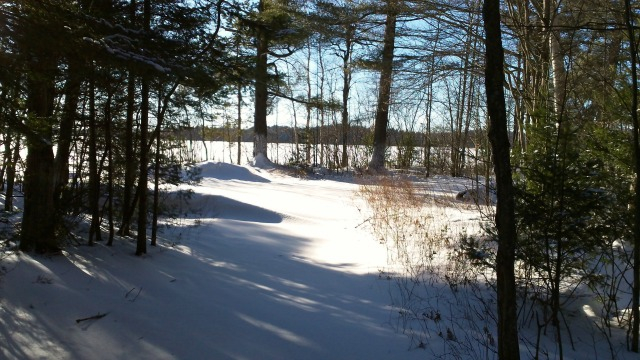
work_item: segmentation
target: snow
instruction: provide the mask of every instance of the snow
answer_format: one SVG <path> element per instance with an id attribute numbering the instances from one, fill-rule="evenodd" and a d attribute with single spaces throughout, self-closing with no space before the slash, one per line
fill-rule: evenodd
<path id="1" fill-rule="evenodd" d="M 253 162 L 253 166 L 257 168 L 266 169 L 273 168 L 273 163 L 264 155 L 266 154 L 258 153 L 258 155 L 257 153 Z"/>
<path id="2" fill-rule="evenodd" d="M 194 190 L 191 199 L 184 205 L 177 196 L 172 200 L 182 207 L 186 217 L 168 221 L 158 247 L 149 247 L 148 254 L 140 258 L 133 256 L 134 246 L 131 240 L 117 240 L 113 248 L 102 245 L 69 247 L 62 256 L 7 255 L 0 263 L 6 271 L 0 282 L 0 358 L 113 359 L 135 358 L 140 359 L 362 359 L 419 358 L 421 353 L 408 351 L 408 339 L 389 327 L 388 283 L 378 279 L 378 266 L 385 266 L 385 249 L 362 230 L 355 229 L 361 216 L 353 203 L 354 184 L 334 181 L 308 181 L 259 169 L 210 162 L 202 164 L 202 184 L 181 188 Z M 103 318 L 75 321 L 105 313 Z"/>
<path id="3" fill-rule="evenodd" d="M 134 239 L 118 238 L 113 247 L 74 245 L 55 257 L 5 252 L 0 262 L 0 359 L 369 359 L 496 358 L 493 352 L 476 344 L 473 352 L 457 356 L 444 338 L 465 337 L 464 328 L 444 327 L 445 321 L 453 316 L 452 304 L 469 304 L 475 300 L 434 280 L 426 313 L 441 330 L 427 330 L 426 349 L 416 348 L 415 339 L 402 333 L 402 316 L 406 311 L 399 302 L 386 248 L 366 230 L 362 199 L 355 195 L 359 188 L 354 178 L 301 179 L 273 167 L 240 166 L 216 162 L 202 162 L 201 183 L 172 189 L 165 201 L 178 216 L 164 219 L 158 247 L 149 247 L 146 256 L 134 257 Z M 446 176 L 429 179 L 439 197 L 453 199 L 462 186 Z M 441 210 L 453 222 L 471 221 L 476 213 L 450 208 Z M 595 353 L 591 346 L 564 358 L 587 359 Z M 600 358 L 607 358 L 608 345 L 602 341 L 592 345 Z M 488 326 L 495 335 L 495 325 L 489 320 L 474 326 Z M 522 358 L 530 358 L 530 349 L 522 345 Z M 592 317 L 595 311 L 584 305 Z"/>

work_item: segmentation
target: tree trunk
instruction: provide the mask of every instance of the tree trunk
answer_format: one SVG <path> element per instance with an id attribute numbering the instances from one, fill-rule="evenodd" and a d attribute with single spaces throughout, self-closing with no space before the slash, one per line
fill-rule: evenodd
<path id="1" fill-rule="evenodd" d="M 424 142 L 425 150 L 424 161 L 425 169 L 425 176 L 428 177 L 431 175 L 431 153 L 432 149 L 431 130 L 431 122 L 433 109 L 434 95 L 434 82 L 436 70 L 436 53 L 440 38 L 441 30 L 440 23 L 438 21 L 436 31 L 435 38 L 433 42 L 432 53 L 430 57 L 430 72 L 428 78 L 426 106 L 426 111 L 425 118 L 426 116 L 425 143 Z"/>
<path id="2" fill-rule="evenodd" d="M 484 25 L 486 37 L 486 57 L 485 80 L 487 99 L 487 107 L 490 120 L 489 135 L 494 161 L 494 170 L 496 178 L 497 196 L 497 202 L 495 219 L 498 236 L 498 246 L 496 262 L 497 280 L 498 336 L 498 356 L 500 360 L 512 359 L 516 360 L 520 358 L 517 323 L 517 305 L 515 275 L 514 271 L 515 249 L 517 240 L 516 235 L 514 196 L 510 158 L 510 149 L 504 89 L 504 51 L 502 45 L 500 23 L 500 0 L 485 0 L 483 8 Z"/>
<path id="3" fill-rule="evenodd" d="M 325 111 L 324 107 L 319 107 L 319 118 L 318 137 L 317 142 L 320 148 L 319 166 L 323 166 L 326 164 L 325 159 L 325 149 L 326 139 L 324 126 L 325 122 Z M 319 72 L 320 74 L 318 88 L 318 99 L 324 99 L 325 73 L 325 68 L 324 59 L 322 55 L 321 49 L 321 45 L 322 44 L 318 43 L 318 56 L 317 63 L 319 67 Z"/>
<path id="4" fill-rule="evenodd" d="M 57 212 L 61 210 L 62 193 L 65 186 L 67 186 L 69 179 L 69 161 L 71 144 L 74 126 L 77 118 L 76 114 L 82 80 L 80 74 L 80 64 L 72 60 L 69 64 L 67 79 L 64 90 L 65 97 L 65 101 L 59 129 L 59 134 L 55 159 L 54 176 L 54 199 Z"/>
<path id="5" fill-rule="evenodd" d="M 202 116 L 202 140 L 203 148 L 205 153 L 205 157 L 204 161 L 208 161 L 209 159 L 208 154 L 208 150 L 206 138 L 206 127 L 205 118 L 206 117 Z M 224 157 L 224 152 L 223 153 L 223 159 Z M 224 151 L 224 147 L 223 150 Z"/>
<path id="6" fill-rule="evenodd" d="M 96 241 L 100 241 L 101 237 L 100 226 L 100 212 L 99 205 L 100 185 L 98 169 L 96 118 L 95 93 L 95 80 L 91 79 L 89 94 L 89 206 L 91 214 L 91 224 L 89 234 L 89 245 L 94 245 L 94 236 Z"/>
<path id="7" fill-rule="evenodd" d="M 268 95 L 268 40 L 266 36 L 265 31 L 260 25 L 256 30 L 256 59 L 255 92 L 254 127 L 254 148 L 253 153 L 254 159 L 262 157 L 268 161 L 267 150 L 267 117 Z M 260 0 L 259 5 L 259 13 L 264 12 L 264 0 Z"/>
<path id="8" fill-rule="evenodd" d="M 128 77 L 127 94 L 127 104 L 125 128 L 125 167 L 122 210 L 122 221 L 118 233 L 122 236 L 129 236 L 134 205 L 132 201 L 132 196 L 136 171 L 134 157 L 134 125 L 135 103 L 135 76 L 131 72 Z"/>
<path id="9" fill-rule="evenodd" d="M 452 144 L 450 149 L 451 155 L 451 177 L 460 177 L 463 165 L 461 163 L 462 130 L 463 126 L 467 96 L 469 89 L 468 80 L 469 82 L 469 53 L 467 52 L 465 56 L 464 67 L 461 76 L 462 83 L 457 95 L 457 106 L 455 120 L 452 115 L 451 128 Z"/>
<path id="10" fill-rule="evenodd" d="M 5 130 L 4 139 L 4 148 L 3 163 L 2 168 L 0 172 L 0 190 L 3 191 L 5 190 L 5 175 L 8 171 L 8 168 L 10 165 L 12 157 L 12 152 L 11 145 L 13 140 L 12 137 L 12 132 L 9 126 L 6 126 Z"/>
<path id="11" fill-rule="evenodd" d="M 308 103 L 306 106 L 306 118 L 305 135 L 306 139 L 305 158 L 307 164 L 311 164 L 311 140 L 312 136 L 310 124 L 311 124 L 311 107 Z M 309 40 L 307 44 L 306 72 L 307 72 L 306 82 L 307 88 L 307 102 L 310 103 L 312 95 L 311 84 L 311 75 L 310 71 L 311 61 L 311 45 Z M 314 156 L 315 159 L 315 153 Z"/>
<path id="12" fill-rule="evenodd" d="M 108 180 L 107 184 L 108 188 L 108 217 L 109 235 L 107 243 L 107 246 L 112 246 L 115 234 L 114 217 L 114 162 L 112 138 L 111 111 L 111 101 L 113 96 L 111 88 L 109 90 L 105 106 L 104 115 L 105 145 L 105 149 L 108 159 L 108 166 L 107 170 L 108 174 Z"/>
<path id="13" fill-rule="evenodd" d="M 560 40 L 560 31 L 554 30 L 557 25 L 557 17 L 554 10 L 556 6 L 553 0 L 546 0 L 547 5 L 549 8 L 547 16 L 551 17 L 546 20 L 549 25 L 548 31 L 549 47 L 553 77 L 553 105 L 556 121 L 561 122 L 564 111 L 566 90 L 566 72 L 564 62 L 564 55 L 561 49 Z"/>
<path id="14" fill-rule="evenodd" d="M 385 25 L 384 43 L 382 55 L 381 71 L 379 87 L 379 92 L 374 129 L 374 140 L 373 151 L 369 165 L 369 169 L 375 172 L 383 170 L 385 166 L 384 162 L 386 149 L 388 119 L 389 111 L 393 65 L 393 52 L 394 54 L 397 9 L 395 9 L 395 0 L 387 0 L 387 11 Z"/>
<path id="15" fill-rule="evenodd" d="M 52 129 L 55 89 L 54 75 L 55 67 L 55 61 L 45 53 L 40 53 L 39 56 L 35 56 L 30 65 L 28 88 L 28 110 L 27 125 L 36 134 L 27 139 L 27 155 L 24 179 L 25 194 L 20 247 L 21 251 L 29 251 L 34 250 L 40 253 L 56 252 L 60 250 L 55 234 L 54 183 L 53 179 L 54 171 L 54 159 L 52 143 Z"/>
<path id="16" fill-rule="evenodd" d="M 345 34 L 345 51 L 343 55 L 343 79 L 342 102 L 342 155 L 341 164 L 343 168 L 348 167 L 348 150 L 347 152 L 349 129 L 349 120 L 348 103 L 352 77 L 351 60 L 351 54 L 353 46 L 353 38 L 355 30 L 355 25 L 351 24 L 346 24 L 347 30 Z"/>
<path id="17" fill-rule="evenodd" d="M 298 164 L 300 163 L 300 148 L 298 130 L 298 125 L 297 116 L 296 105 L 294 101 L 292 101 L 292 113 L 294 125 L 293 127 L 293 131 L 295 150 L 295 163 Z"/>
<path id="18" fill-rule="evenodd" d="M 170 90 L 165 95 L 162 100 L 159 100 L 157 115 L 157 123 L 150 142 L 147 147 L 147 152 L 149 152 L 155 136 L 156 145 L 155 149 L 154 182 L 154 186 L 152 210 L 152 223 L 151 246 L 157 246 L 157 236 L 159 213 L 160 208 L 159 205 L 160 198 L 159 197 L 160 169 L 162 140 L 161 137 L 161 130 L 169 104 L 170 98 L 175 92 L 179 84 L 177 81 Z"/>
<path id="19" fill-rule="evenodd" d="M 518 86 L 510 91 L 514 97 L 513 102 L 514 102 L 513 136 L 513 149 L 518 151 L 518 153 L 523 154 L 526 150 L 525 123 L 525 101 L 523 97 L 522 87 Z M 526 70 L 524 69 L 526 62 L 520 59 L 519 58 L 515 76 L 517 85 L 523 83 L 524 77 L 523 75 L 526 74 Z M 520 43 L 519 48 L 523 53 L 522 46 Z"/>
<path id="20" fill-rule="evenodd" d="M 127 103 L 125 133 L 125 168 L 123 196 L 122 211 L 122 220 L 120 228 L 118 232 L 120 236 L 130 236 L 130 231 L 131 223 L 135 205 L 132 199 L 136 171 L 134 157 L 134 126 L 135 104 L 135 75 L 130 71 L 128 75 L 127 84 Z M 136 11 L 136 0 L 131 0 L 129 19 L 132 29 L 135 25 Z"/>
<path id="21" fill-rule="evenodd" d="M 147 252 L 146 239 L 147 241 L 147 220 L 148 180 L 149 150 L 146 145 L 147 143 L 149 119 L 149 99 L 150 95 L 149 82 L 149 74 L 143 74 L 141 82 L 141 110 L 140 133 L 139 179 L 138 184 L 138 214 L 136 253 L 137 257 Z M 151 15 L 151 11 L 150 0 L 144 0 L 143 22 L 145 31 L 150 31 Z"/>
<path id="22" fill-rule="evenodd" d="M 133 199 L 133 190 L 135 181 L 136 171 L 134 157 L 135 153 L 134 148 L 134 139 L 135 135 L 134 128 L 135 100 L 135 77 L 131 72 L 128 77 L 127 94 L 127 104 L 125 130 L 125 168 L 123 193 L 122 214 L 122 220 L 118 234 L 122 236 L 130 236 L 130 231 L 132 218 L 135 206 Z"/>
<path id="23" fill-rule="evenodd" d="M 152 214 L 153 212 L 152 223 L 151 246 L 157 246 L 157 234 L 159 210 L 159 184 L 160 172 L 161 150 L 161 137 L 159 131 L 156 135 L 155 162 L 154 167 L 154 188 L 153 197 Z"/>
<path id="24" fill-rule="evenodd" d="M 14 185 L 16 174 L 16 165 L 20 158 L 20 140 L 21 138 L 19 134 L 15 134 L 15 145 L 13 149 L 13 155 L 10 160 L 7 167 L 6 174 L 6 183 L 5 202 L 4 211 L 13 211 L 13 201 Z"/>
<path id="25" fill-rule="evenodd" d="M 240 165 L 241 163 L 242 148 L 241 148 L 243 136 L 242 138 L 242 85 L 238 83 L 237 90 L 237 99 L 238 103 L 237 106 L 237 143 L 238 147 L 237 152 L 237 164 Z"/>
<path id="26" fill-rule="evenodd" d="M 633 18 L 631 4 L 631 0 L 625 0 L 625 20 L 628 31 L 632 78 L 632 95 L 631 114 L 633 126 L 633 142 L 635 181 L 633 241 L 634 249 L 632 301 L 631 348 L 633 352 L 639 352 L 640 328 L 640 190 L 640 149 L 640 122 L 638 118 L 638 85 L 637 64 L 638 60 Z"/>

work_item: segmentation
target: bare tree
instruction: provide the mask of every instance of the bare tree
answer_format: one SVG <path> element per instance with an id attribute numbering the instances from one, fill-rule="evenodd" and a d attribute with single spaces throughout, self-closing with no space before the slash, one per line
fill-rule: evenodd
<path id="1" fill-rule="evenodd" d="M 500 26 L 500 0 L 485 0 L 483 10 L 486 49 L 485 82 L 488 112 L 490 120 L 489 137 L 493 153 L 498 202 L 497 202 L 495 219 L 498 236 L 498 246 L 496 262 L 497 280 L 498 328 L 498 356 L 500 360 L 519 359 L 519 346 L 517 322 L 517 299 L 514 267 L 516 243 L 516 232 L 514 194 L 510 158 L 510 146 L 507 128 L 507 118 L 504 89 L 504 50 L 502 46 L 502 36 Z"/>

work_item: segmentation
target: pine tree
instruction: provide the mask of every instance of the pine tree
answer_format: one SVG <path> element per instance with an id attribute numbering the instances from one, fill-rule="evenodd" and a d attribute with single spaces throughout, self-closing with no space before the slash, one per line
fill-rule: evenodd
<path id="1" fill-rule="evenodd" d="M 304 28 L 304 14 L 300 11 L 303 7 L 301 2 L 290 0 L 260 0 L 256 10 L 248 16 L 236 13 L 242 25 L 252 29 L 256 49 L 254 75 L 254 94 L 255 98 L 254 115 L 254 158 L 265 158 L 268 162 L 267 147 L 267 119 L 269 98 L 270 94 L 278 94 L 278 91 L 270 91 L 269 87 L 277 78 L 269 73 L 270 62 L 268 57 L 284 58 L 292 55 L 303 42 L 307 35 L 308 30 Z"/>

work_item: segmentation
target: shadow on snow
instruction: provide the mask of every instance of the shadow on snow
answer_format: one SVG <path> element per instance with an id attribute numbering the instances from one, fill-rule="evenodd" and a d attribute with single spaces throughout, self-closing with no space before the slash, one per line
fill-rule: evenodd
<path id="1" fill-rule="evenodd" d="M 182 193 L 174 191 L 166 194 L 163 204 L 166 207 L 178 217 L 190 219 L 206 219 L 210 218 L 262 223 L 281 223 L 283 220 L 283 215 L 265 208 L 260 207 L 235 200 L 221 195 L 203 194 L 199 193 L 191 198 L 183 196 Z"/>
<path id="2" fill-rule="evenodd" d="M 103 246 L 73 248 L 66 256 L 47 258 L 21 255 L 10 265 L 15 269 L 6 274 L 0 288 L 0 338 L 3 344 L 2 357 L 9 359 L 53 357 L 62 359 L 87 358 L 100 354 L 121 358 L 134 354 L 139 359 L 204 358 L 221 359 L 243 358 L 252 359 L 348 359 L 352 358 L 387 359 L 395 352 L 405 353 L 405 348 L 396 344 L 405 339 L 381 324 L 389 316 L 384 304 L 386 283 L 375 276 L 360 276 L 317 265 L 295 254 L 306 247 L 307 241 L 253 224 L 234 226 L 234 220 L 220 226 L 216 223 L 192 229 L 191 234 L 173 248 L 164 246 L 152 247 L 144 259 L 132 256 L 134 244 L 125 240 L 111 248 Z M 75 320 L 105 313 L 104 318 L 79 322 Z M 21 289 L 18 294 L 7 296 L 12 289 Z M 41 274 L 46 281 L 37 281 L 35 274 Z"/>

